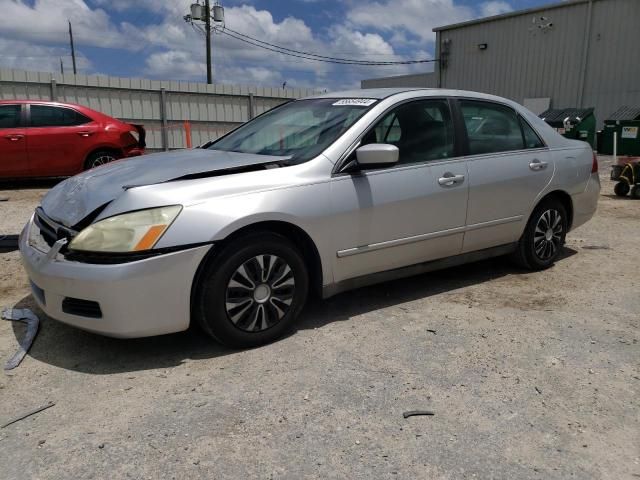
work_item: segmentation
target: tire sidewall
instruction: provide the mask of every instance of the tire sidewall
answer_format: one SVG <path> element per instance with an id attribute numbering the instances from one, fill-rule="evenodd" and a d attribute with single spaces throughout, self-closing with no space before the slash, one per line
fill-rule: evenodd
<path id="1" fill-rule="evenodd" d="M 296 248 L 284 237 L 274 234 L 261 234 L 244 238 L 227 246 L 216 255 L 215 260 L 205 267 L 201 280 L 197 301 L 199 309 L 200 322 L 208 333 L 225 345 L 242 348 L 257 346 L 272 342 L 290 330 L 303 308 L 308 294 L 308 272 L 302 256 Z M 274 326 L 260 332 L 247 332 L 239 329 L 229 319 L 226 309 L 226 291 L 230 278 L 240 265 L 252 258 L 263 254 L 276 255 L 286 261 L 292 270 L 295 281 L 295 289 L 293 301 L 285 316 Z"/>
<path id="2" fill-rule="evenodd" d="M 614 187 L 614 193 L 618 196 L 624 197 L 625 195 L 626 197 L 630 190 L 630 187 L 628 183 L 624 181 L 619 181 Z"/>
<path id="3" fill-rule="evenodd" d="M 537 206 L 532 214 L 528 223 L 522 241 L 525 255 L 528 263 L 533 269 L 540 270 L 548 268 L 554 264 L 561 252 L 565 242 L 568 226 L 568 219 L 566 210 L 562 203 L 555 200 L 552 199 L 544 201 Z M 534 238 L 535 229 L 542 214 L 548 210 L 556 210 L 561 214 L 562 232 L 560 246 L 554 255 L 550 259 L 544 260 L 540 259 L 535 253 Z"/>

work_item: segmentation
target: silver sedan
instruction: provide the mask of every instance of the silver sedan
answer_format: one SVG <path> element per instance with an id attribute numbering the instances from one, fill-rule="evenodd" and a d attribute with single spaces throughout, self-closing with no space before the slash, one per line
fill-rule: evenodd
<path id="1" fill-rule="evenodd" d="M 68 179 L 50 190 L 21 234 L 20 249 L 36 301 L 49 317 L 86 330 L 116 337 L 150 336 L 186 330 L 193 320 L 213 337 L 228 345 L 246 347 L 273 341 L 294 325 L 311 293 L 325 298 L 348 289 L 498 255 L 509 255 L 521 267 L 538 271 L 551 266 L 560 254 L 567 232 L 589 220 L 595 212 L 600 188 L 595 156 L 587 143 L 563 138 L 530 111 L 504 98 L 463 91 L 432 89 L 380 89 L 333 93 L 287 103 L 262 115 L 203 148 L 151 155 L 113 162 Z"/>

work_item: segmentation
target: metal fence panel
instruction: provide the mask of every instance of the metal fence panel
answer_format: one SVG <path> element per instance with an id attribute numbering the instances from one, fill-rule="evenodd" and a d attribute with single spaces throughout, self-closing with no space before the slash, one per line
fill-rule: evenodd
<path id="1" fill-rule="evenodd" d="M 151 150 L 187 147 L 187 130 L 191 135 L 191 144 L 195 146 L 221 136 L 249 119 L 252 113 L 256 116 L 284 102 L 318 93 L 314 89 L 265 87 L 217 84 L 213 85 L 180 81 L 158 81 L 154 80 L 90 75 L 57 74 L 41 72 L 30 72 L 12 69 L 0 69 L 0 99 L 55 100 L 62 102 L 80 104 L 125 121 L 144 124 L 147 131 L 147 146 Z M 165 89 L 166 104 L 163 115 L 161 88 Z M 166 146 L 162 141 L 166 137 Z"/>

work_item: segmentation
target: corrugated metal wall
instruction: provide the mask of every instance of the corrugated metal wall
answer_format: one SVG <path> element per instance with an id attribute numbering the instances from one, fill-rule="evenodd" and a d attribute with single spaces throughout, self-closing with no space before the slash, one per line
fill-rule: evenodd
<path id="1" fill-rule="evenodd" d="M 186 146 L 186 134 L 184 122 L 189 121 L 191 131 L 192 144 L 197 145 L 220 136 L 249 119 L 290 99 L 305 97 L 318 92 L 311 89 L 289 88 L 285 89 L 264 87 L 229 85 L 209 85 L 201 83 L 147 80 L 143 79 L 30 72 L 18 70 L 0 69 L 0 99 L 28 99 L 51 100 L 81 104 L 119 119 L 144 124 L 148 134 L 147 142 L 149 149 L 182 148 Z M 164 88 L 165 107 L 162 105 Z"/>
<path id="2" fill-rule="evenodd" d="M 438 32 L 437 44 L 444 50 L 444 40 L 449 40 L 447 66 L 441 70 L 441 86 L 497 94 L 522 103 L 525 98 L 551 97 L 552 108 L 579 107 L 595 107 L 599 125 L 611 113 L 623 105 L 640 105 L 640 0 L 593 0 L 590 34 L 587 38 L 589 2 L 567 3 L 557 8 L 550 8 L 515 16 L 510 16 L 444 29 Z M 583 51 L 588 40 L 587 64 L 583 66 Z M 553 22 L 552 28 L 540 29 L 536 25 Z M 580 93 L 584 67 L 584 96 Z M 534 23 L 534 17 L 547 17 L 544 21 Z M 478 44 L 487 44 L 486 50 L 479 49 Z"/>
<path id="3" fill-rule="evenodd" d="M 437 87 L 437 77 L 434 72 L 424 73 L 389 77 L 383 78 L 361 80 L 361 88 L 376 88 L 395 87 L 418 88 L 433 88 Z"/>

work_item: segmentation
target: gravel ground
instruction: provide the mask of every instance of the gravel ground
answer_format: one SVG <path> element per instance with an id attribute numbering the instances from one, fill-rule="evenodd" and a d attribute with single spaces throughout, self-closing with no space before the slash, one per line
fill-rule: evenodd
<path id="1" fill-rule="evenodd" d="M 607 160 L 601 160 L 603 190 L 596 218 L 569 235 L 564 258 L 547 272 L 523 273 L 496 259 L 354 291 L 308 307 L 295 333 L 272 345 L 247 351 L 231 351 L 211 342 L 196 330 L 162 337 L 123 341 L 92 335 L 43 318 L 41 330 L 28 356 L 16 370 L 0 374 L 0 422 L 53 400 L 56 406 L 0 430 L 0 479 L 163 478 L 243 478 L 606 479 L 619 480 L 640 477 L 639 338 L 640 202 L 613 197 Z M 0 186 L 0 196 L 11 197 L 0 205 L 0 233 L 17 233 L 50 184 L 30 184 L 18 190 Z M 17 252 L 0 254 L 0 306 L 34 306 Z M 4 362 L 14 351 L 25 329 L 19 323 L 0 321 L 0 359 Z M 433 409 L 435 416 L 403 418 L 403 410 Z"/>

